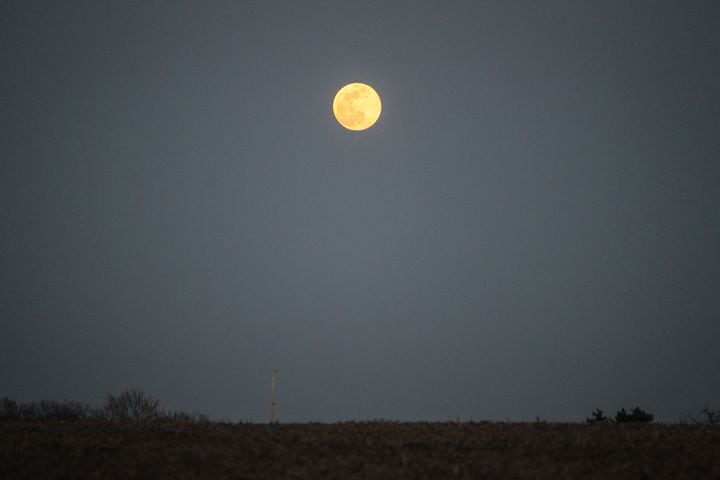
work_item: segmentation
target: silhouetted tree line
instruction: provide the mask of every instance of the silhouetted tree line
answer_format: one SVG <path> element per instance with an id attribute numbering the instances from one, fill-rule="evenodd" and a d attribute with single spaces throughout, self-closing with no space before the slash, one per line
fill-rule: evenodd
<path id="1" fill-rule="evenodd" d="M 712 409 L 706 406 L 696 413 L 689 413 L 681 418 L 681 423 L 701 425 L 720 425 L 720 409 Z"/>
<path id="2" fill-rule="evenodd" d="M 87 421 L 134 422 L 169 420 L 193 422 L 208 421 L 207 417 L 197 412 L 169 411 L 161 408 L 158 400 L 148 395 L 139 389 L 129 389 L 117 395 L 107 394 L 103 407 L 94 407 L 82 402 L 45 400 L 27 403 L 19 403 L 12 399 L 5 397 L 0 398 L 0 421 L 29 421 L 33 422 L 58 421 L 68 422 Z"/>
<path id="3" fill-rule="evenodd" d="M 629 413 L 623 408 L 616 412 L 614 419 L 607 417 L 601 409 L 594 410 L 590 418 L 586 418 L 586 422 L 596 424 L 619 423 L 651 423 L 654 419 L 653 415 L 635 406 Z"/>
<path id="4" fill-rule="evenodd" d="M 621 423 L 652 423 L 654 419 L 653 415 L 635 406 L 629 413 L 623 407 L 617 412 L 614 418 L 607 417 L 601 409 L 597 409 L 592 412 L 591 417 L 585 419 L 587 423 L 596 424 Z M 679 419 L 679 422 L 684 424 L 707 425 L 720 425 L 720 409 L 713 409 L 707 406 L 694 413 L 688 413 Z"/>

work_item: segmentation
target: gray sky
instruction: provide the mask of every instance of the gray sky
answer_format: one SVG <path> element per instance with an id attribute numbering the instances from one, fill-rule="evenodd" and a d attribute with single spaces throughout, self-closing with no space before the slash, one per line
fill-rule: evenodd
<path id="1" fill-rule="evenodd" d="M 198 409 L 215 418 L 266 421 L 272 368 L 278 368 L 278 417 L 286 421 L 365 419 L 529 419 L 582 420 L 596 406 L 608 411 L 640 405 L 666 421 L 720 399 L 720 11 L 717 1 L 277 2 L 67 2 L 5 1 L 0 4 L 0 393 L 21 400 L 64 398 L 100 403 L 105 394 L 138 385 L 171 408 Z M 355 81 L 371 84 L 384 100 L 378 124 L 363 133 L 346 131 L 333 119 L 331 102 L 339 87 Z"/>

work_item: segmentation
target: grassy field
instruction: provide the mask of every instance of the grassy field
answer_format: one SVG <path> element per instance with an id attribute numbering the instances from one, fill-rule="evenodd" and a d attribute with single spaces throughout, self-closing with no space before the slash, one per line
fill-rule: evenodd
<path id="1" fill-rule="evenodd" d="M 448 479 L 459 478 L 510 479 L 514 478 L 551 479 L 575 478 L 620 479 L 661 479 L 720 478 L 720 427 L 673 425 L 599 425 L 544 423 L 417 423 L 371 422 L 325 424 L 250 424 L 166 422 L 126 424 L 84 422 L 70 423 L 0 423 L 0 479 L 26 478 L 39 479 L 84 478 L 120 479 L 133 478 L 322 479 Z"/>

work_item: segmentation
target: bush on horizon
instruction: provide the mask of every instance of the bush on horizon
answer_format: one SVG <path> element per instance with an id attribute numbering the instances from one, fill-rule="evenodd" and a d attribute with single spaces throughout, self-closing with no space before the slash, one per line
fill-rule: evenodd
<path id="1" fill-rule="evenodd" d="M 616 413 L 615 420 L 616 423 L 652 423 L 654 419 L 653 415 L 643 410 L 638 407 L 632 409 L 631 413 L 627 413 L 623 407 Z"/>
<path id="2" fill-rule="evenodd" d="M 208 417 L 198 412 L 170 411 L 160 408 L 159 401 L 138 388 L 124 390 L 119 395 L 107 394 L 105 402 L 102 408 L 96 408 L 82 402 L 68 401 L 42 400 L 38 402 L 20 403 L 8 397 L 0 397 L 0 421 L 54 422 L 107 421 L 121 423 L 156 421 L 164 421 L 202 422 L 208 421 Z"/>

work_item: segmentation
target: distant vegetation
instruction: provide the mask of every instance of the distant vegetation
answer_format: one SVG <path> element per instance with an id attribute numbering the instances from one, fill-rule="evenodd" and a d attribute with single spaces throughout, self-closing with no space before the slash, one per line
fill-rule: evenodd
<path id="1" fill-rule="evenodd" d="M 20 403 L 7 397 L 0 397 L 0 421 L 41 422 L 53 422 L 106 421 L 120 423 L 172 420 L 188 422 L 208 422 L 207 416 L 198 412 L 171 411 L 163 408 L 158 400 L 138 388 L 126 390 L 117 395 L 107 393 L 104 404 L 99 408 L 83 402 L 44 400 L 38 402 Z M 609 417 L 600 409 L 593 410 L 590 417 L 586 418 L 586 422 L 591 424 L 652 423 L 655 416 L 635 406 L 629 413 L 623 408 L 617 411 L 613 418 Z M 720 425 L 720 409 L 713 409 L 706 406 L 698 411 L 686 414 L 679 419 L 679 423 L 698 425 Z"/>
<path id="2" fill-rule="evenodd" d="M 207 417 L 197 412 L 169 411 L 161 408 L 158 400 L 145 393 L 140 389 L 129 389 L 117 395 L 108 394 L 103 406 L 98 408 L 82 402 L 45 400 L 27 403 L 19 403 L 12 399 L 5 397 L 0 398 L 0 421 L 18 421 L 43 422 L 52 421 L 67 422 L 90 421 L 131 422 L 140 422 L 164 420 L 174 420 L 191 422 L 208 421 Z"/>
<path id="3" fill-rule="evenodd" d="M 687 413 L 681 420 L 682 423 L 701 425 L 720 425 L 720 409 L 713 409 L 707 406 L 695 413 Z"/>
<path id="4" fill-rule="evenodd" d="M 629 414 L 623 407 L 618 411 L 613 419 L 607 417 L 601 409 L 594 410 L 590 418 L 586 418 L 587 423 L 597 424 L 620 423 L 652 423 L 654 419 L 653 415 L 637 407 L 634 407 Z"/>
<path id="5" fill-rule="evenodd" d="M 655 416 L 635 406 L 629 413 L 623 407 L 617 412 L 614 418 L 607 417 L 601 409 L 595 409 L 589 418 L 585 418 L 587 423 L 596 424 L 623 423 L 652 423 Z M 695 425 L 720 426 L 720 409 L 714 409 L 707 406 L 695 412 L 687 413 L 679 419 L 679 423 Z"/>
<path id="6" fill-rule="evenodd" d="M 601 424 L 610 423 L 612 420 L 604 415 L 603 410 L 599 409 L 594 409 L 590 418 L 586 418 L 586 423 Z"/>
<path id="7" fill-rule="evenodd" d="M 653 422 L 654 418 L 652 414 L 646 412 L 638 407 L 634 407 L 630 413 L 627 413 L 624 408 L 617 412 L 615 418 L 616 423 L 649 423 Z"/>

